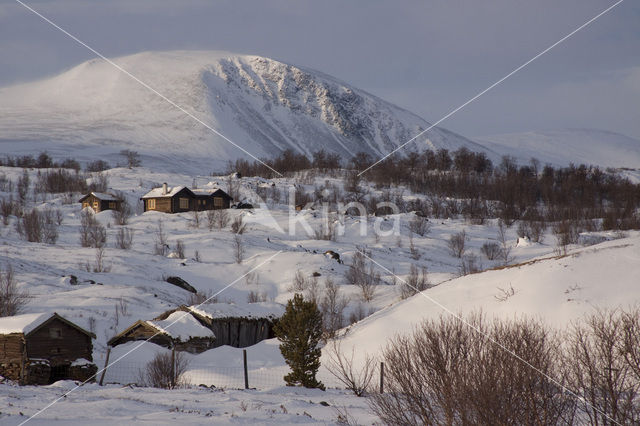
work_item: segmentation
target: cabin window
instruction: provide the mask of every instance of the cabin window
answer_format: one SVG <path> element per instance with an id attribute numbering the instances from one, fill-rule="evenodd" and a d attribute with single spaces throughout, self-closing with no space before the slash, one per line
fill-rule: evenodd
<path id="1" fill-rule="evenodd" d="M 62 333 L 60 328 L 50 328 L 49 331 L 50 338 L 59 339 L 63 338 L 62 337 Z"/>
<path id="2" fill-rule="evenodd" d="M 224 206 L 223 199 L 222 197 L 214 197 L 214 207 L 220 207 L 220 208 Z"/>
<path id="3" fill-rule="evenodd" d="M 83 202 L 82 205 L 83 208 L 89 207 L 89 203 L 87 202 Z"/>
<path id="4" fill-rule="evenodd" d="M 188 209 L 189 207 L 189 200 L 186 198 L 179 198 L 179 208 L 182 209 Z"/>
<path id="5" fill-rule="evenodd" d="M 94 201 L 93 204 L 93 206 L 94 210 L 98 210 L 99 208 L 99 203 L 98 201 Z"/>
<path id="6" fill-rule="evenodd" d="M 109 202 L 109 209 L 115 209 L 116 207 L 116 203 L 114 202 Z"/>
<path id="7" fill-rule="evenodd" d="M 150 210 L 156 209 L 156 200 L 154 199 L 149 199 L 151 200 L 147 200 L 147 208 Z"/>

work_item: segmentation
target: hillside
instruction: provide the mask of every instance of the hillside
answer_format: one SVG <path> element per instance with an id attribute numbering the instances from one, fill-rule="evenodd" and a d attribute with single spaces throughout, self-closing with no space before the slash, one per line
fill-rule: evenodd
<path id="1" fill-rule="evenodd" d="M 465 316 L 470 313 L 481 311 L 490 318 L 514 318 L 522 315 L 541 319 L 551 326 L 563 329 L 582 317 L 598 309 L 622 307 L 627 308 L 637 302 L 637 278 L 640 274 L 640 264 L 637 257 L 640 252 L 640 236 L 634 232 L 632 237 L 602 243 L 589 247 L 577 248 L 565 256 L 544 256 L 521 264 L 453 279 L 381 311 L 350 327 L 342 342 L 345 350 L 355 347 L 360 357 L 368 353 L 378 355 L 390 338 L 401 332 L 408 332 L 425 319 L 432 319 L 453 314 Z"/>
<path id="2" fill-rule="evenodd" d="M 501 155 L 511 155 L 526 164 L 533 156 L 543 163 L 562 167 L 571 164 L 580 164 L 595 165 L 603 167 L 640 169 L 640 140 L 629 137 L 618 133 L 594 129 L 570 129 L 566 130 L 536 131 L 488 136 L 476 139 L 477 142 Z"/>
<path id="3" fill-rule="evenodd" d="M 271 157 L 287 148 L 308 155 L 321 148 L 348 158 L 359 152 L 366 152 L 378 158 L 430 126 L 428 122 L 407 111 L 323 73 L 262 57 L 210 51 L 173 51 L 169 52 L 146 52 L 114 59 L 117 64 L 257 157 Z M 119 149 L 129 149 L 141 152 L 144 164 L 182 172 L 199 168 L 221 168 L 228 160 L 248 156 L 108 63 L 95 58 L 50 79 L 0 89 L 0 154 L 31 154 L 46 150 L 54 157 L 72 156 L 80 160 L 102 158 L 117 162 Z M 453 150 L 465 146 L 475 151 L 484 149 L 468 139 L 444 129 L 433 128 L 420 143 L 410 145 L 411 149 L 446 148 Z"/>

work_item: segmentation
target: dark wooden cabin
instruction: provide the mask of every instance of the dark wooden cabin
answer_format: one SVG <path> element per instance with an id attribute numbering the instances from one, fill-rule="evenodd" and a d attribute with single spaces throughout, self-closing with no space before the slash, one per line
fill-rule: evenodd
<path id="1" fill-rule="evenodd" d="M 191 313 L 173 310 L 169 315 L 163 315 L 151 321 L 145 321 L 139 320 L 129 327 L 109 340 L 108 345 L 112 347 L 129 342 L 143 340 L 168 348 L 174 347 L 178 350 L 193 353 L 200 353 L 214 347 L 215 335 L 210 329 L 203 326 Z"/>
<path id="2" fill-rule="evenodd" d="M 106 210 L 111 210 L 118 209 L 123 201 L 112 194 L 105 193 L 91 192 L 80 199 L 79 202 L 82 203 L 82 208 L 90 207 L 97 213 Z"/>
<path id="3" fill-rule="evenodd" d="M 157 211 L 167 213 L 174 213 L 185 212 L 195 210 L 197 205 L 196 200 L 196 196 L 189 188 L 182 186 L 169 188 L 165 182 L 162 187 L 154 188 L 141 198 L 144 204 L 144 211 Z"/>
<path id="4" fill-rule="evenodd" d="M 92 362 L 92 340 L 96 336 L 54 312 L 53 314 L 27 314 L 0 318 L 0 375 L 23 384 L 48 384 L 60 380 L 67 379 L 85 381 L 94 375 L 98 369 Z"/>
<path id="5" fill-rule="evenodd" d="M 200 211 L 223 209 L 229 209 L 232 199 L 226 192 L 218 188 L 212 189 L 203 189 L 193 190 L 197 199 L 196 209 Z"/>
<path id="6" fill-rule="evenodd" d="M 219 188 L 190 190 L 189 188 L 183 186 L 173 187 L 168 187 L 165 182 L 162 187 L 154 188 L 141 198 L 144 204 L 144 211 L 156 211 L 168 213 L 177 213 L 197 210 L 202 211 L 218 209 L 226 209 L 230 207 L 232 199 L 226 192 Z"/>

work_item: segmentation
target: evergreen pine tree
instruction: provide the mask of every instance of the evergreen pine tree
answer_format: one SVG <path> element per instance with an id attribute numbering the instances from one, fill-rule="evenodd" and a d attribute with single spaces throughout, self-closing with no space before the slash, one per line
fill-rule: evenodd
<path id="1" fill-rule="evenodd" d="M 275 335 L 281 341 L 280 350 L 291 370 L 284 378 L 288 386 L 301 385 L 308 388 L 319 388 L 324 390 L 324 385 L 315 378 L 320 365 L 321 350 L 318 346 L 322 333 L 322 316 L 315 302 L 304 300 L 302 294 L 295 294 L 293 299 L 289 300 L 284 314 L 275 327 Z"/>

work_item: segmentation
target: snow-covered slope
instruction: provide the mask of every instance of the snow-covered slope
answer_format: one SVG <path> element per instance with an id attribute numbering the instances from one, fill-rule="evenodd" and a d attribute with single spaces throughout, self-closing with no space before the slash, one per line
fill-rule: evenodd
<path id="1" fill-rule="evenodd" d="M 469 275 L 449 281 L 382 310 L 352 326 L 344 339 L 343 346 L 346 350 L 356 347 L 358 356 L 378 354 L 391 338 L 400 333 L 409 332 L 422 321 L 452 314 L 465 316 L 473 312 L 481 311 L 490 318 L 515 318 L 523 315 L 541 319 L 551 326 L 563 329 L 576 320 L 599 309 L 627 308 L 637 302 L 638 278 L 640 274 L 640 238 L 637 234 L 632 237 L 605 242 L 593 246 L 577 249 L 563 257 L 546 256 L 511 267 Z"/>
<path id="2" fill-rule="evenodd" d="M 429 126 L 427 122 L 411 113 L 325 74 L 263 57 L 204 51 L 173 51 L 169 52 L 146 52 L 114 59 L 117 64 L 257 157 L 270 157 L 288 148 L 307 155 L 321 148 L 348 157 L 362 151 L 378 156 L 390 151 Z M 41 81 L 0 89 L 0 154 L 31 153 L 46 149 L 53 156 L 71 154 L 80 159 L 99 156 L 114 159 L 120 148 L 140 151 L 147 166 L 158 162 L 176 171 L 193 170 L 193 165 L 210 168 L 245 154 L 136 81 L 103 60 L 95 59 L 81 64 L 55 77 Z M 445 147 L 454 150 L 464 145 L 476 151 L 484 148 L 461 136 L 440 128 L 433 128 L 418 142 L 407 147 L 421 149 Z"/>
<path id="3" fill-rule="evenodd" d="M 533 157 L 537 158 L 544 164 L 548 163 L 555 166 L 566 166 L 570 163 L 579 164 L 597 165 L 603 167 L 640 169 L 640 140 L 629 137 L 618 133 L 594 129 L 571 129 L 567 130 L 541 131 L 496 135 L 479 138 L 477 142 L 500 154 L 513 156 L 522 162 L 527 162 Z"/>

